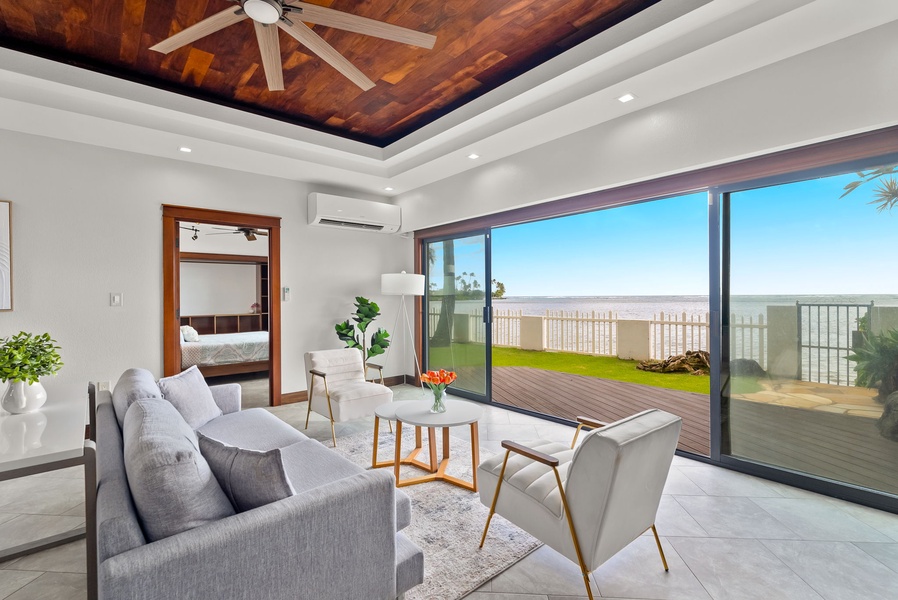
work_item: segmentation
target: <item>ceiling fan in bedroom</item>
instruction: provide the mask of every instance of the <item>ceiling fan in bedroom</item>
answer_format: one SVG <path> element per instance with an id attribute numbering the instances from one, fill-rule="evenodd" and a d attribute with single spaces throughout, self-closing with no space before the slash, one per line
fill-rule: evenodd
<path id="1" fill-rule="evenodd" d="M 180 226 L 180 229 L 190 231 L 194 234 L 191 236 L 191 240 L 195 241 L 198 239 L 198 235 L 200 231 L 196 225 L 191 227 Z"/>
<path id="2" fill-rule="evenodd" d="M 283 30 L 362 89 L 367 91 L 376 85 L 371 80 L 309 27 L 306 23 L 316 24 L 429 49 L 433 48 L 436 40 L 435 36 L 376 20 L 304 2 L 284 0 L 228 0 L 240 6 L 229 8 L 203 20 L 154 45 L 149 49 L 167 54 L 177 49 L 248 18 L 253 22 L 269 90 L 280 91 L 284 89 L 283 72 L 277 27 Z"/>
<path id="3" fill-rule="evenodd" d="M 268 231 L 258 229 L 249 227 L 240 227 L 234 228 L 214 227 L 213 225 L 212 229 L 224 230 L 224 233 L 208 233 L 205 235 L 220 235 L 243 234 L 247 241 L 254 241 L 258 238 L 255 236 L 267 236 L 269 235 Z"/>

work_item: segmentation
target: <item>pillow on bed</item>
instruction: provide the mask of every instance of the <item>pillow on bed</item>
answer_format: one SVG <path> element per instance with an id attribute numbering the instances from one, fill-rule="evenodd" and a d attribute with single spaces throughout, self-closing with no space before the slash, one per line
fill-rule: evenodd
<path id="1" fill-rule="evenodd" d="M 199 342 L 199 335 L 196 329 L 188 325 L 180 327 L 182 339 L 187 342 Z"/>
<path id="2" fill-rule="evenodd" d="M 211 420 L 223 414 L 221 410 L 215 402 L 210 389 L 197 366 L 192 366 L 180 374 L 158 380 L 158 385 L 164 398 L 174 406 L 191 428 L 195 430 Z"/>

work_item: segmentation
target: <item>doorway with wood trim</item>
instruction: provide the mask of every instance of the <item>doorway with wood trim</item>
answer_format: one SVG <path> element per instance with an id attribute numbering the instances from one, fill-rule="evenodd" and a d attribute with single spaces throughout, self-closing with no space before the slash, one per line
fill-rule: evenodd
<path id="1" fill-rule="evenodd" d="M 280 288 L 280 217 L 168 205 L 163 205 L 163 371 L 165 376 L 176 374 L 195 363 L 206 377 L 253 378 L 240 373 L 268 372 L 268 406 L 281 405 L 281 345 L 279 292 Z M 253 302 L 245 307 L 222 309 L 203 309 L 196 306 L 183 306 L 183 272 L 201 269 L 210 271 L 210 282 L 215 280 L 214 270 L 225 269 L 254 273 Z M 257 245 L 255 251 L 239 252 L 217 250 L 197 252 L 183 246 L 182 239 L 197 240 L 203 235 L 223 235 L 257 244 L 267 239 L 267 246 Z M 243 341 L 257 343 L 259 355 L 235 358 L 227 345 L 221 350 L 184 341 L 181 327 L 186 325 L 191 328 L 185 330 L 189 335 L 195 331 L 203 341 L 228 344 L 237 341 L 240 347 L 250 346 Z M 252 340 L 231 340 L 240 335 L 255 336 Z M 216 354 L 222 359 L 216 363 Z M 267 357 L 262 353 L 267 348 Z"/>

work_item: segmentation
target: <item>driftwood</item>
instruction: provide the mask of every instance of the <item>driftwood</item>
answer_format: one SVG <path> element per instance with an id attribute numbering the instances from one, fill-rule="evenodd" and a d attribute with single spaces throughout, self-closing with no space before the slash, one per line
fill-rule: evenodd
<path id="1" fill-rule="evenodd" d="M 688 351 L 683 355 L 670 356 L 666 360 L 660 361 L 654 360 L 642 361 L 637 364 L 637 368 L 644 371 L 665 373 L 674 372 L 688 372 L 693 375 L 705 375 L 709 373 L 710 369 L 710 356 L 708 352 L 699 350 L 700 351 Z"/>

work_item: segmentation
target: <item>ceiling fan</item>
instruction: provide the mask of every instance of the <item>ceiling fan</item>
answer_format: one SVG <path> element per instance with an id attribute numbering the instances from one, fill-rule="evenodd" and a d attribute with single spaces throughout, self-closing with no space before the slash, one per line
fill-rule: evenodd
<path id="1" fill-rule="evenodd" d="M 407 44 L 432 50 L 436 40 L 435 36 L 383 22 L 304 2 L 287 0 L 228 0 L 241 5 L 220 12 L 189 27 L 153 46 L 149 49 L 167 54 L 179 48 L 248 18 L 252 20 L 254 26 L 269 90 L 280 91 L 284 89 L 283 74 L 278 33 L 272 24 L 283 30 L 328 63 L 362 89 L 367 91 L 376 85 L 372 81 L 309 27 L 305 23 L 317 24 Z"/>
<path id="2" fill-rule="evenodd" d="M 182 226 L 180 226 L 180 229 L 189 231 L 193 232 L 193 235 L 191 236 L 191 240 L 196 241 L 198 238 L 199 230 L 197 226 L 188 227 Z"/>
<path id="3" fill-rule="evenodd" d="M 268 231 L 258 229 L 249 227 L 226 228 L 213 226 L 212 229 L 224 230 L 227 233 L 208 233 L 205 235 L 218 235 L 243 234 L 247 241 L 254 241 L 258 238 L 255 236 L 267 236 L 269 235 Z"/>

